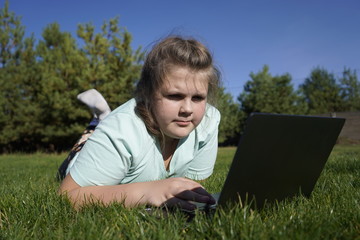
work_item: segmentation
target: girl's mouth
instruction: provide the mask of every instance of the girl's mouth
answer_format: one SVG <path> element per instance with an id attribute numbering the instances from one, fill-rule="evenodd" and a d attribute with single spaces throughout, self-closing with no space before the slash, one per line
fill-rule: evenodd
<path id="1" fill-rule="evenodd" d="M 192 121 L 187 121 L 175 120 L 175 122 L 178 126 L 182 126 L 183 127 L 188 126 L 191 122 Z"/>

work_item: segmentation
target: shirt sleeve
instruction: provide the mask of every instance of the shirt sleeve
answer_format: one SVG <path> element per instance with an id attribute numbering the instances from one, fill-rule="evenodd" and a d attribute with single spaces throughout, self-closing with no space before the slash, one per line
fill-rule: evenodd
<path id="1" fill-rule="evenodd" d="M 114 185 L 119 184 L 129 171 L 133 158 L 141 154 L 143 134 L 142 127 L 128 115 L 124 114 L 120 114 L 113 116 L 109 116 L 99 124 L 93 134 L 88 140 L 84 146 L 70 171 L 70 173 L 75 182 L 81 186 L 104 185 Z"/>
<path id="2" fill-rule="evenodd" d="M 195 153 L 194 158 L 190 165 L 186 174 L 186 177 L 196 180 L 202 180 L 208 178 L 212 174 L 217 155 L 218 145 L 218 128 L 221 118 L 220 113 L 216 108 L 209 105 L 205 116 L 203 120 L 196 130 L 198 139 Z"/>

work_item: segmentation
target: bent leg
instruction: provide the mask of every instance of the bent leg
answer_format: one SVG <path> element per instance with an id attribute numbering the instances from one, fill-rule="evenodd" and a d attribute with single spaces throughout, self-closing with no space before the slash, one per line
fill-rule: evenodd
<path id="1" fill-rule="evenodd" d="M 57 175 L 57 180 L 61 181 L 65 178 L 67 169 L 70 163 L 77 153 L 81 151 L 82 148 L 86 142 L 89 137 L 91 136 L 99 122 L 105 118 L 111 111 L 111 110 L 106 101 L 103 97 L 98 91 L 94 89 L 90 89 L 82 93 L 77 96 L 78 100 L 79 100 L 85 104 L 90 108 L 92 112 L 94 117 L 87 128 L 84 131 L 80 138 L 75 144 L 72 148 L 68 156 L 59 167 Z"/>
<path id="2" fill-rule="evenodd" d="M 75 144 L 72 148 L 68 156 L 63 162 L 60 166 L 57 173 L 57 178 L 60 182 L 61 181 L 65 178 L 66 175 L 66 171 L 71 161 L 77 153 L 81 151 L 82 147 L 83 147 L 87 140 L 92 134 L 94 131 L 96 127 L 96 125 L 89 125 L 84 131 L 80 138 Z"/>

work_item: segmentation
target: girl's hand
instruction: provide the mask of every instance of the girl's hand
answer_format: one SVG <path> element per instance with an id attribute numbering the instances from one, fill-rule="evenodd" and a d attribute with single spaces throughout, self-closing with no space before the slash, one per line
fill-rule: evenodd
<path id="1" fill-rule="evenodd" d="M 215 199 L 198 183 L 189 179 L 183 178 L 170 178 L 168 179 L 150 182 L 148 182 L 150 185 L 147 190 L 145 194 L 146 202 L 151 205 L 155 206 L 178 207 L 187 210 L 195 210 L 196 206 L 189 201 L 202 203 L 215 204 Z"/>

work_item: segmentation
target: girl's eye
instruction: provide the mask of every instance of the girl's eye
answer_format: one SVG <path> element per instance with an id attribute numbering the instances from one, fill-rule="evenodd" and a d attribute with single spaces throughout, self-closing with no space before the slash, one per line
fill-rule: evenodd
<path id="1" fill-rule="evenodd" d="M 182 98 L 183 97 L 179 94 L 169 94 L 171 95 L 167 95 L 167 98 L 171 100 L 181 100 Z"/>
<path id="2" fill-rule="evenodd" d="M 192 100 L 196 102 L 200 102 L 204 100 L 206 98 L 202 96 L 194 96 L 193 95 Z"/>

